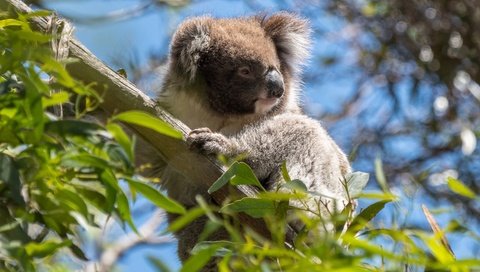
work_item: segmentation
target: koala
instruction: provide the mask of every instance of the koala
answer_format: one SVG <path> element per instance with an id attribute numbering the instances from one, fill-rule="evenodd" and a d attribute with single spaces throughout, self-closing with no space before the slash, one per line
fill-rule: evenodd
<path id="1" fill-rule="evenodd" d="M 302 66 L 309 55 L 310 31 L 307 21 L 291 13 L 282 12 L 267 16 L 261 16 L 220 19 L 205 16 L 189 19 L 179 26 L 172 39 L 168 65 L 163 84 L 157 98 L 160 105 L 191 128 L 187 141 L 191 148 L 208 155 L 223 154 L 227 156 L 245 155 L 244 161 L 250 166 L 266 188 L 271 189 L 281 181 L 280 167 L 285 160 L 291 177 L 303 181 L 309 190 L 341 201 L 347 199 L 341 180 L 351 170 L 346 156 L 317 121 L 306 116 L 302 112 L 299 100 L 301 85 L 300 75 Z M 160 170 L 164 187 L 171 197 L 189 207 L 195 206 L 195 196 L 200 194 L 208 199 L 207 188 L 203 188 L 198 181 L 187 179 L 164 164 Z M 190 251 L 197 241 L 206 219 L 201 218 L 176 234 L 179 241 L 179 255 L 182 260 L 187 259 Z M 220 230 L 212 239 L 229 239 Z M 170 222 L 175 219 L 175 215 L 169 215 Z M 313 200 L 307 204 L 316 207 Z"/>

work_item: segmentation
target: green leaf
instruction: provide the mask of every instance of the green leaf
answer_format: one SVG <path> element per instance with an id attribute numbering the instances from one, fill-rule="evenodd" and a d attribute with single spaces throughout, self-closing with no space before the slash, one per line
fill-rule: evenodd
<path id="1" fill-rule="evenodd" d="M 144 112 L 138 111 L 127 111 L 116 115 L 111 119 L 114 121 L 121 121 L 136 125 L 142 126 L 153 130 L 157 132 L 174 138 L 181 139 L 183 136 L 181 132 L 171 127 L 171 125 L 160 119 L 150 114 Z"/>
<path id="2" fill-rule="evenodd" d="M 459 180 L 455 179 L 451 177 L 448 177 L 447 182 L 448 180 L 448 187 L 454 192 L 465 197 L 472 199 L 476 198 L 476 194 L 468 187 Z"/>
<path id="3" fill-rule="evenodd" d="M 246 163 L 242 162 L 234 162 L 226 172 L 218 179 L 211 186 L 208 190 L 210 194 L 218 190 L 230 182 L 233 185 L 254 185 L 260 188 L 264 188 L 263 187 L 255 175 L 252 170 Z"/>
<path id="4" fill-rule="evenodd" d="M 119 216 L 122 220 L 123 222 L 127 222 L 134 232 L 138 233 L 137 229 L 133 221 L 130 209 L 128 200 L 126 196 L 123 192 L 124 191 L 119 191 L 117 194 L 117 208 Z"/>
<path id="5" fill-rule="evenodd" d="M 260 188 L 263 188 L 257 177 L 255 175 L 252 169 L 246 163 L 242 162 L 236 162 L 236 167 L 234 175 L 229 182 L 233 185 L 252 185 L 256 186 Z"/>
<path id="6" fill-rule="evenodd" d="M 307 186 L 300 180 L 299 179 L 295 179 L 290 181 L 289 181 L 284 184 L 284 188 L 285 187 L 289 189 L 298 191 L 303 192 L 307 192 L 308 190 Z"/>
<path id="7" fill-rule="evenodd" d="M 24 28 L 28 28 L 28 24 L 25 22 L 19 20 L 13 19 L 2 19 L 4 20 L 0 20 L 0 28 L 4 28 L 10 26 L 20 26 Z"/>
<path id="8" fill-rule="evenodd" d="M 281 168 L 281 172 L 283 177 L 286 182 L 292 181 L 291 180 L 291 178 L 288 172 L 286 164 L 286 162 L 285 160 L 282 164 Z"/>
<path id="9" fill-rule="evenodd" d="M 189 210 L 183 215 L 177 218 L 173 223 L 169 224 L 168 231 L 173 232 L 175 232 L 181 229 L 193 221 L 206 213 L 205 210 L 200 207 L 196 207 Z"/>
<path id="10" fill-rule="evenodd" d="M 52 255 L 59 249 L 66 246 L 71 246 L 72 242 L 68 240 L 61 242 L 48 241 L 44 241 L 40 243 L 31 242 L 25 245 L 25 249 L 27 254 L 32 257 L 42 258 L 47 256 Z"/>
<path id="11" fill-rule="evenodd" d="M 369 191 L 365 192 L 365 191 L 360 193 L 359 198 L 369 199 L 386 200 L 393 201 L 397 201 L 398 199 L 399 198 L 395 195 L 390 193 L 379 192 L 375 191 Z"/>
<path id="12" fill-rule="evenodd" d="M 195 253 L 197 254 L 192 255 L 183 265 L 180 271 L 181 272 L 187 272 L 198 271 L 207 264 L 210 259 L 214 256 L 217 250 L 220 246 L 216 245 L 210 245 L 212 246 L 207 246 L 200 250 Z"/>
<path id="13" fill-rule="evenodd" d="M 31 12 L 30 12 L 26 14 L 22 14 L 23 17 L 27 19 L 29 19 L 33 17 L 43 17 L 50 16 L 53 12 L 54 11 L 44 10 L 36 10 Z"/>
<path id="14" fill-rule="evenodd" d="M 108 125 L 107 123 L 106 129 L 112 134 L 115 139 L 125 151 L 130 161 L 134 161 L 134 147 L 131 140 L 122 128 L 122 127 L 117 124 L 113 123 L 109 123 Z"/>
<path id="15" fill-rule="evenodd" d="M 167 272 L 171 271 L 170 269 L 164 262 L 157 258 L 153 256 L 148 256 L 147 258 L 152 266 L 155 268 L 155 271 L 162 272 Z"/>
<path id="16" fill-rule="evenodd" d="M 369 180 L 369 175 L 368 173 L 360 172 L 355 172 L 347 174 L 346 178 L 347 182 L 348 190 L 350 197 L 354 198 L 358 197 L 366 186 Z"/>
<path id="17" fill-rule="evenodd" d="M 83 261 L 89 261 L 89 260 L 85 255 L 84 253 L 77 245 L 73 244 L 69 246 L 70 251 L 79 259 Z"/>
<path id="18" fill-rule="evenodd" d="M 263 217 L 270 214 L 270 215 L 275 214 L 276 209 L 275 202 L 267 199 L 262 199 L 246 197 L 228 204 L 221 208 L 221 212 L 229 211 L 238 212 L 243 212 L 255 218 Z"/>
<path id="19" fill-rule="evenodd" d="M 55 195 L 56 199 L 63 205 L 61 206 L 66 206 L 72 210 L 78 212 L 83 215 L 83 217 L 87 219 L 88 221 L 88 215 L 89 215 L 87 206 L 82 198 L 77 194 L 68 190 L 59 190 Z"/>
<path id="20" fill-rule="evenodd" d="M 43 61 L 42 70 L 48 73 L 53 73 L 55 76 L 55 80 L 59 83 L 66 87 L 71 88 L 75 87 L 75 82 L 74 80 L 67 71 L 65 67 L 59 62 L 53 59 L 49 58 L 44 58 Z M 47 38 L 47 41 L 49 41 L 51 37 L 43 35 Z"/>
<path id="21" fill-rule="evenodd" d="M 350 201 L 339 214 L 336 214 L 337 217 L 335 221 L 334 219 L 335 230 L 337 233 L 341 233 L 343 230 L 352 212 L 352 204 Z"/>
<path id="22" fill-rule="evenodd" d="M 382 161 L 381 161 L 380 157 L 377 157 L 375 160 L 374 164 L 375 168 L 375 174 L 377 182 L 384 192 L 390 192 L 385 175 L 383 169 Z"/>
<path id="23" fill-rule="evenodd" d="M 76 190 L 79 195 L 98 209 L 106 213 L 110 213 L 112 210 L 113 205 L 104 205 L 108 202 L 107 201 L 106 197 L 101 193 L 100 192 L 89 189 L 82 187 L 76 187 Z"/>
<path id="24" fill-rule="evenodd" d="M 0 181 L 4 182 L 8 185 L 10 198 L 16 203 L 21 205 L 25 204 L 21 191 L 22 184 L 20 179 L 20 175 L 13 158 L 5 154 L 0 153 Z"/>
<path id="25" fill-rule="evenodd" d="M 92 168 L 102 169 L 106 169 L 110 168 L 110 167 L 109 163 L 105 160 L 96 156 L 88 154 L 74 154 L 72 155 L 68 154 L 62 158 L 61 164 L 68 167 L 79 168 L 85 167 Z"/>
<path id="26" fill-rule="evenodd" d="M 56 121 L 48 122 L 45 126 L 45 132 L 50 133 L 56 134 L 61 136 L 70 135 L 76 135 L 85 136 L 96 135 L 100 133 L 105 130 L 99 125 L 91 122 L 82 121 L 78 120 L 58 120 Z"/>
<path id="27" fill-rule="evenodd" d="M 156 189 L 146 184 L 141 182 L 135 181 L 129 178 L 126 179 L 130 186 L 131 186 L 158 207 L 168 212 L 172 213 L 181 214 L 185 214 L 186 212 L 185 208 L 177 202 L 165 196 Z"/>
<path id="28" fill-rule="evenodd" d="M 444 263 L 451 262 L 455 260 L 454 258 L 455 258 L 445 246 L 439 241 L 435 235 L 428 235 L 421 233 L 416 233 L 419 238 L 423 240 L 423 242 L 427 245 L 431 252 L 440 263 Z"/>
<path id="29" fill-rule="evenodd" d="M 391 200 L 383 200 L 376 202 L 361 211 L 353 220 L 349 228 L 349 230 L 353 230 L 355 232 L 360 230 L 364 228 L 368 222 L 370 222 L 384 207 L 387 203 L 391 202 Z"/>
<path id="30" fill-rule="evenodd" d="M 25 41 L 32 42 L 45 43 L 50 41 L 51 37 L 42 33 L 38 32 L 34 32 L 30 30 L 16 30 L 15 32 L 21 39 Z"/>
<path id="31" fill-rule="evenodd" d="M 51 106 L 63 104 L 69 101 L 69 93 L 68 93 L 64 91 L 59 91 L 61 92 L 54 93 L 49 97 L 42 97 L 42 102 L 43 108 L 46 108 Z"/>

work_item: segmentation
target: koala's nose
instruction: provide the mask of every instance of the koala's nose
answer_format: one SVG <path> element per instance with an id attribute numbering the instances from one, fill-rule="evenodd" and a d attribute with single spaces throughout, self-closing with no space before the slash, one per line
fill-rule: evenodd
<path id="1" fill-rule="evenodd" d="M 282 76 L 277 70 L 274 69 L 270 69 L 266 74 L 265 78 L 266 82 L 266 86 L 268 93 L 269 96 L 278 98 L 282 97 L 282 96 L 284 92 L 284 84 Z"/>

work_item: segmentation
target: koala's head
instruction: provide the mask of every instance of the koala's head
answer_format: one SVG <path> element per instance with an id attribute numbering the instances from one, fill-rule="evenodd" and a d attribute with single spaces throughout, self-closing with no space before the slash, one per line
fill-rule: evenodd
<path id="1" fill-rule="evenodd" d="M 299 70 L 308 55 L 309 36 L 310 30 L 306 21 L 294 15 L 281 12 L 268 17 L 246 17 L 227 19 L 216 19 L 209 17 L 199 17 L 188 20 L 180 26 L 174 36 L 171 47 L 171 66 L 177 78 L 191 86 L 205 98 L 211 109 L 221 114 L 235 115 L 254 114 L 263 114 L 288 107 L 291 103 L 297 106 L 296 97 Z"/>

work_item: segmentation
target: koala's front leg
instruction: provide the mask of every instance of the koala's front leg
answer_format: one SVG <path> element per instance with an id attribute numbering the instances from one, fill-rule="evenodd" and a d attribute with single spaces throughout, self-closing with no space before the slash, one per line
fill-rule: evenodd
<path id="1" fill-rule="evenodd" d="M 228 138 L 222 134 L 213 132 L 208 128 L 198 128 L 200 129 L 195 129 L 190 132 L 186 140 L 191 149 L 196 150 L 203 154 L 210 155 L 222 154 L 228 156 L 235 156 L 240 154 L 244 152 L 244 151 L 240 146 L 235 139 Z"/>

